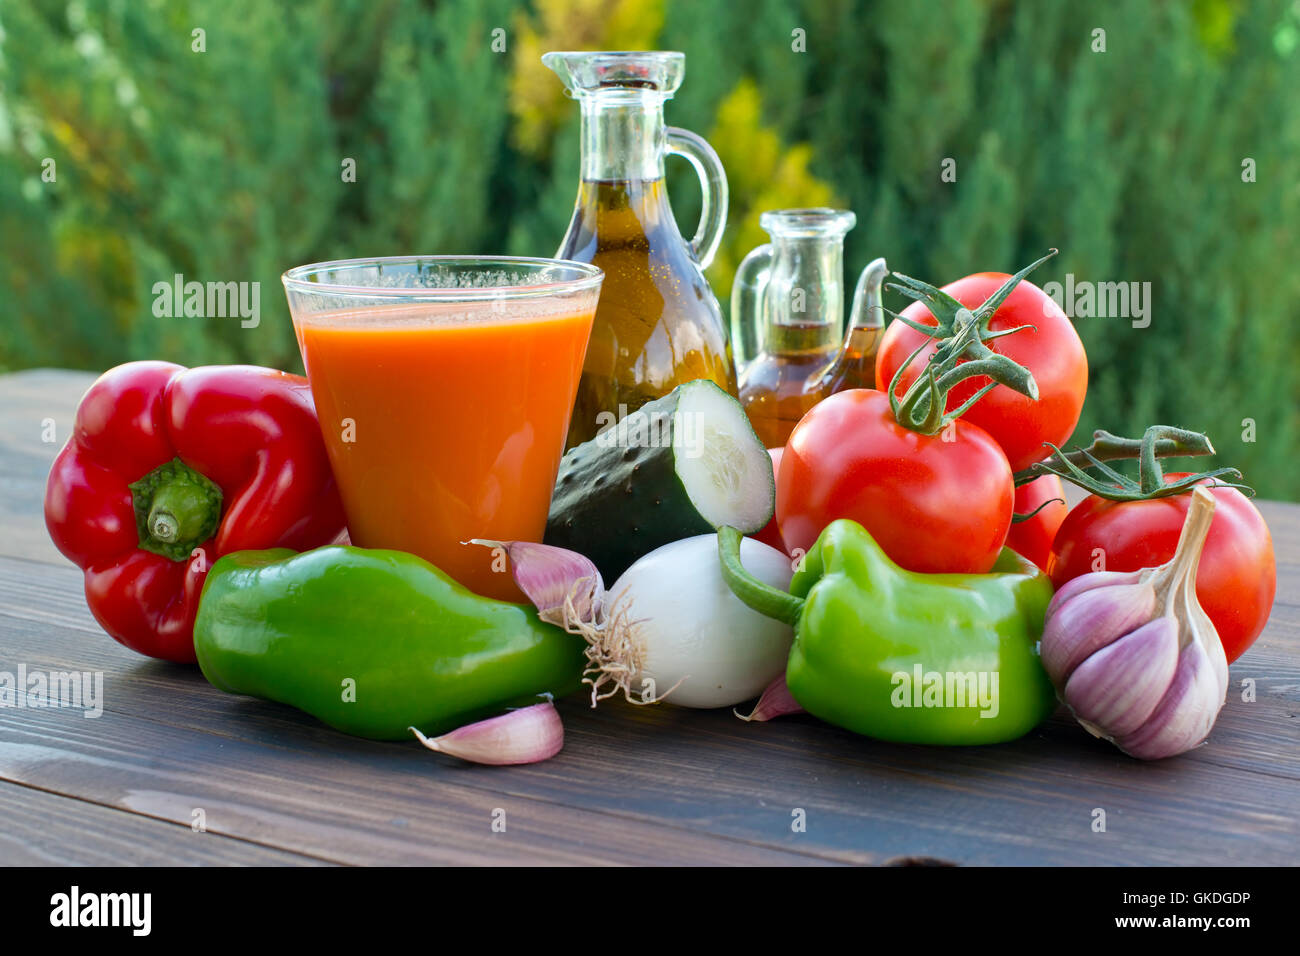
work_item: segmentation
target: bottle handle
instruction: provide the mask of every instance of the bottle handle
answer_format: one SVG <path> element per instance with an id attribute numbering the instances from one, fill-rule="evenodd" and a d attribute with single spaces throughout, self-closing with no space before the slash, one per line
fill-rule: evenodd
<path id="1" fill-rule="evenodd" d="M 696 170 L 702 189 L 701 215 L 698 229 L 690 244 L 702 270 L 710 265 L 720 244 L 726 221 L 728 206 L 728 190 L 725 171 L 717 154 L 707 141 L 696 134 L 682 128 L 668 127 L 666 131 L 666 152 L 686 158 Z"/>
<path id="2" fill-rule="evenodd" d="M 882 285 L 889 272 L 885 259 L 877 258 L 866 266 L 860 276 L 856 287 L 847 329 L 862 328 L 883 328 L 885 324 L 882 301 Z"/>
<path id="3" fill-rule="evenodd" d="M 763 244 L 752 250 L 742 261 L 736 271 L 730 300 L 731 316 L 731 332 L 733 356 L 739 371 L 762 350 L 761 338 L 765 325 L 766 294 L 773 252 L 772 244 Z"/>

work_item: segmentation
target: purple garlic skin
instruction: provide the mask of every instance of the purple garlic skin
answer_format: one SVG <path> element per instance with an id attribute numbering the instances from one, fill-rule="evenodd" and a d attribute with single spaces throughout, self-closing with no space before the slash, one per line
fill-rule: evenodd
<path id="1" fill-rule="evenodd" d="M 514 582 L 536 608 L 541 620 L 567 629 L 580 624 L 595 626 L 602 620 L 605 588 L 599 571 L 589 559 L 578 553 L 554 546 L 524 541 L 499 541 L 488 539 L 472 539 L 465 543 L 506 550 Z"/>
<path id="2" fill-rule="evenodd" d="M 1087 657 L 1066 682 L 1064 693 L 1076 718 L 1087 725 L 1106 728 L 1108 736 L 1120 736 L 1134 733 L 1145 724 L 1160 704 L 1173 679 L 1178 663 L 1177 626 L 1170 618 L 1161 616 L 1140 626 Z"/>
<path id="3" fill-rule="evenodd" d="M 1077 667 L 1092 655 L 1152 619 L 1156 606 L 1156 593 L 1150 585 L 1141 583 L 1103 583 L 1099 586 L 1078 591 L 1074 596 L 1047 612 L 1042 643 L 1042 662 L 1049 676 L 1058 687 L 1066 683 Z M 1094 575 L 1084 575 L 1066 584 L 1084 580 Z"/>
<path id="4" fill-rule="evenodd" d="M 1214 497 L 1203 488 L 1197 487 L 1174 556 L 1166 565 L 1130 573 L 1098 572 L 1073 579 L 1061 588 L 1049 605 L 1040 649 L 1042 661 L 1062 700 L 1088 732 L 1108 740 L 1133 757 L 1150 760 L 1176 755 L 1198 746 L 1209 735 L 1226 698 L 1229 668 L 1219 636 L 1195 596 L 1196 571 L 1214 512 Z"/>
<path id="5" fill-rule="evenodd" d="M 489 765 L 514 765 L 538 762 L 554 756 L 562 749 L 564 740 L 563 725 L 554 705 L 549 701 L 509 711 L 505 714 L 468 724 L 435 738 L 429 738 L 414 727 L 409 728 L 422 745 L 428 749 L 470 762 Z"/>
<path id="6" fill-rule="evenodd" d="M 1214 724 L 1226 694 L 1226 678 L 1221 680 L 1207 654 L 1186 653 L 1179 656 L 1177 672 L 1153 715 L 1135 731 L 1115 739 L 1116 745 L 1129 754 L 1140 759 L 1157 759 L 1191 749 L 1205 740 Z M 1226 655 L 1222 666 L 1226 672 Z"/>
<path id="7" fill-rule="evenodd" d="M 1140 580 L 1141 571 L 1127 572 L 1102 571 L 1079 576 L 1068 581 L 1053 596 L 1049 604 L 1047 614 L 1051 614 L 1055 608 L 1076 595 L 1095 588 L 1115 584 L 1133 584 Z"/>
<path id="8" fill-rule="evenodd" d="M 747 717 L 733 710 L 737 717 L 748 722 L 753 721 L 762 722 L 781 716 L 805 712 L 803 707 L 794 698 L 787 686 L 785 674 L 783 672 L 769 684 L 760 697 L 753 711 Z"/>

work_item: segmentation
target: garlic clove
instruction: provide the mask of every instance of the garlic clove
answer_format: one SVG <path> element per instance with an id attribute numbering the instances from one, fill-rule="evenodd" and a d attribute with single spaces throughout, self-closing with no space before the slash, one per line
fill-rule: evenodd
<path id="1" fill-rule="evenodd" d="M 1094 588 L 1114 585 L 1139 583 L 1142 571 L 1126 572 L 1103 571 L 1080 575 L 1066 582 L 1053 596 L 1046 611 L 1049 616 L 1062 604 L 1077 595 Z"/>
<path id="2" fill-rule="evenodd" d="M 546 702 L 513 710 L 499 716 L 466 725 L 435 738 L 429 738 L 413 727 L 409 728 L 422 745 L 431 750 L 476 763 L 492 765 L 511 765 L 538 762 L 552 757 L 562 749 L 564 736 L 562 722 L 553 704 Z"/>
<path id="3" fill-rule="evenodd" d="M 736 716 L 745 721 L 766 721 L 784 715 L 805 712 L 804 708 L 795 700 L 788 687 L 784 672 L 769 684 L 760 697 L 754 709 L 747 717 L 732 709 Z"/>
<path id="4" fill-rule="evenodd" d="M 1092 654 L 1124 635 L 1150 621 L 1155 615 L 1157 599 L 1154 589 L 1145 583 L 1094 587 L 1077 594 L 1048 614 L 1040 647 L 1042 663 L 1053 683 L 1059 688 L 1067 682 L 1076 667 Z"/>
<path id="5" fill-rule="evenodd" d="M 1091 655 L 1076 667 L 1065 686 L 1062 697 L 1078 720 L 1105 730 L 1097 735 L 1113 738 L 1134 732 L 1149 719 L 1173 680 L 1179 661 L 1179 634 L 1177 621 L 1173 617 L 1164 615 L 1140 627 Z"/>
<path id="6" fill-rule="evenodd" d="M 560 547 L 525 541 L 499 541 L 487 539 L 472 539 L 467 543 L 506 550 L 514 582 L 537 609 L 542 620 L 566 628 L 572 623 L 598 624 L 602 617 L 605 588 L 599 571 L 591 561 L 583 555 Z"/>
<path id="7" fill-rule="evenodd" d="M 1202 743 L 1213 727 L 1226 696 L 1226 682 L 1221 682 L 1216 668 L 1200 643 L 1194 641 L 1182 651 L 1173 681 L 1149 719 L 1136 731 L 1113 741 L 1129 755 L 1142 759 L 1158 759 L 1182 753 Z"/>

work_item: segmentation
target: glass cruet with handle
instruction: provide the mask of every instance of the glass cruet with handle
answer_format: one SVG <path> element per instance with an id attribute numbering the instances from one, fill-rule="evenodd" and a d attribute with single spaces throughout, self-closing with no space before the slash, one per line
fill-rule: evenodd
<path id="1" fill-rule="evenodd" d="M 722 311 L 703 273 L 718 248 L 726 221 L 727 193 L 725 173 L 715 151 L 699 135 L 664 124 L 664 106 L 683 81 L 684 55 L 678 52 L 549 52 L 542 62 L 559 76 L 581 108 L 581 176 L 573 216 L 556 258 L 590 262 L 606 272 L 573 413 L 566 448 L 591 438 L 598 430 L 685 382 L 706 377 L 733 395 L 737 392 L 736 376 Z M 695 237 L 687 242 L 675 223 L 664 184 L 664 158 L 668 154 L 683 156 L 695 167 L 702 185 L 701 219 Z"/>
<path id="2" fill-rule="evenodd" d="M 832 392 L 855 387 L 874 387 L 874 356 L 883 325 L 880 287 L 888 271 L 884 259 L 873 260 L 859 276 L 847 331 L 844 322 L 843 243 L 857 219 L 851 211 L 825 208 L 769 210 L 760 215 L 760 224 L 772 240 L 750 252 L 738 267 L 732 292 L 731 338 L 740 370 L 739 396 L 760 438 L 770 447 L 780 447 L 807 410 Z"/>

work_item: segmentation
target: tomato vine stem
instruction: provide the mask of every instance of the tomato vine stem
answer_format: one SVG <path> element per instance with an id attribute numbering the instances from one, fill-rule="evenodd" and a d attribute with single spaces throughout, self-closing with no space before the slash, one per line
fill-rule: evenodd
<path id="1" fill-rule="evenodd" d="M 1102 430 L 1094 431 L 1092 444 L 1067 452 L 1050 443 L 1044 443 L 1053 451 L 1050 456 L 1015 474 L 1014 481 L 1018 487 L 1044 475 L 1053 474 L 1101 498 L 1118 501 L 1146 500 L 1185 493 L 1200 482 L 1211 480 L 1217 486 L 1233 487 L 1253 496 L 1255 490 L 1240 481 L 1242 474 L 1237 468 L 1225 467 L 1187 475 L 1171 482 L 1166 480 L 1160 460 L 1165 458 L 1202 456 L 1216 454 L 1207 435 L 1166 425 L 1151 425 L 1140 439 L 1124 438 Z M 1132 459 L 1139 461 L 1139 476 L 1136 480 L 1110 467 L 1105 462 Z"/>
<path id="2" fill-rule="evenodd" d="M 933 435 L 960 416 L 997 385 L 1003 385 L 1036 401 L 1040 392 L 1030 370 L 988 347 L 985 342 L 1034 327 L 1029 325 L 991 332 L 988 325 L 994 313 L 1024 277 L 1057 253 L 1055 249 L 1004 282 L 990 297 L 973 311 L 939 288 L 896 272 L 889 287 L 924 305 L 935 319 L 935 326 L 924 325 L 899 314 L 895 318 L 927 337 L 894 374 L 888 389 L 892 412 L 900 425 L 922 434 Z M 947 393 L 960 382 L 981 376 L 991 379 L 957 408 L 945 412 Z M 937 344 L 922 374 L 917 376 L 901 398 L 896 393 L 903 374 L 933 341 Z"/>

